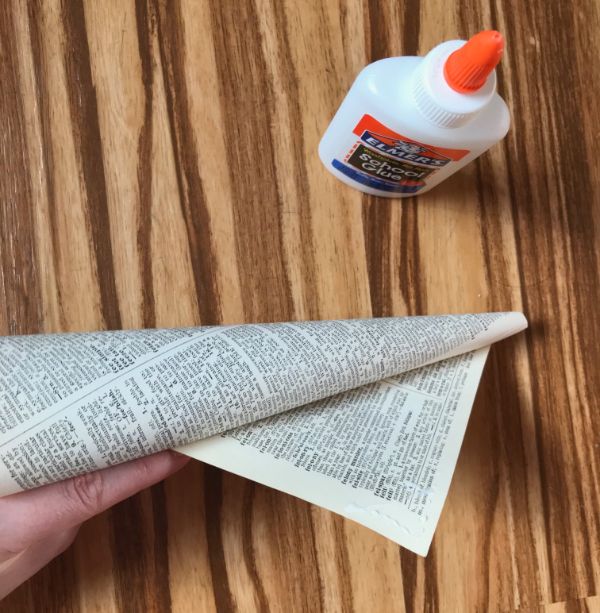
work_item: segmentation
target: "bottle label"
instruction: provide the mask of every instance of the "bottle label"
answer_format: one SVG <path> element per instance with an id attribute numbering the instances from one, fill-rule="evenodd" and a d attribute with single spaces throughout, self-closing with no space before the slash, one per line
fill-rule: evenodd
<path id="1" fill-rule="evenodd" d="M 355 181 L 372 188 L 388 192 L 403 193 L 416 193 L 425 187 L 429 178 L 450 163 L 458 161 L 468 154 L 469 150 L 441 148 L 418 142 L 393 131 L 366 113 L 352 131 L 358 138 L 342 160 L 334 159 L 332 163 L 333 167 Z"/>

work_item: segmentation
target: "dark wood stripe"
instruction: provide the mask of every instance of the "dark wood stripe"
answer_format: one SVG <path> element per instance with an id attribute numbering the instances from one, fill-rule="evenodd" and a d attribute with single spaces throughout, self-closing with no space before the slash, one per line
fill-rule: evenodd
<path id="1" fill-rule="evenodd" d="M 339 574 L 339 592 L 342 600 L 338 603 L 340 613 L 352 613 L 356 611 L 353 594 L 354 585 L 351 579 L 351 563 L 347 545 L 347 535 L 345 531 L 345 520 L 339 517 L 333 517 L 336 555 L 335 561 L 337 570 Z M 319 550 L 319 543 L 315 543 L 315 549 Z"/>
<path id="2" fill-rule="evenodd" d="M 319 570 L 318 555 L 319 543 L 317 542 L 313 518 L 310 504 L 295 498 L 281 498 L 278 492 L 265 487 L 268 507 L 268 520 L 274 529 L 273 534 L 277 535 L 277 545 L 276 549 L 277 563 L 281 571 L 281 581 L 280 596 L 284 602 L 294 602 L 299 611 L 324 612 L 325 608 L 322 580 Z M 297 570 L 303 567 L 302 582 L 297 581 L 298 575 Z"/>
<path id="3" fill-rule="evenodd" d="M 153 528 L 153 542 L 151 574 L 148 578 L 148 586 L 149 598 L 152 602 L 154 609 L 157 613 L 168 612 L 172 608 L 170 588 L 169 543 L 169 531 L 165 492 L 165 487 L 163 483 L 159 483 L 151 488 Z"/>
<path id="4" fill-rule="evenodd" d="M 63 0 L 61 13 L 65 36 L 64 60 L 68 79 L 68 92 L 72 129 L 75 147 L 85 192 L 87 218 L 96 264 L 96 271 L 101 303 L 101 310 L 105 326 L 109 329 L 121 329 L 121 321 L 113 261 L 104 161 L 95 88 L 92 77 L 89 49 L 83 4 L 81 0 Z"/>
<path id="5" fill-rule="evenodd" d="M 299 595 L 296 591 L 294 600 L 302 603 L 301 607 L 305 610 L 320 612 L 325 612 L 322 578 L 319 569 L 317 552 L 320 548 L 316 536 L 313 517 L 311 511 L 311 505 L 307 503 L 296 506 L 297 500 L 293 500 L 294 510 L 298 512 L 292 516 L 292 525 L 302 527 L 295 534 L 308 535 L 308 540 L 303 543 L 303 547 L 298 549 L 298 557 L 294 566 L 307 565 L 310 570 L 304 573 L 304 581 L 303 590 Z M 296 573 L 294 569 L 291 579 L 295 578 Z M 290 527 L 286 527 L 286 532 L 289 533 Z M 294 539 L 297 544 L 298 539 Z"/>
<path id="6" fill-rule="evenodd" d="M 284 206 L 278 186 L 275 153 L 269 128 L 274 106 L 272 86 L 263 55 L 257 14 L 250 2 L 233 3 L 210 0 L 213 40 L 218 61 L 219 99 L 223 113 L 227 166 L 232 186 L 237 256 L 246 321 L 274 321 L 294 318 L 294 307 L 285 265 L 285 249 L 279 219 Z M 289 168 L 286 172 L 296 172 L 296 168 Z"/>
<path id="7" fill-rule="evenodd" d="M 586 604 L 583 600 L 572 600 L 564 603 L 565 605 L 565 613 L 588 613 L 588 608 Z"/>
<path id="8" fill-rule="evenodd" d="M 184 27 L 179 3 L 162 3 L 158 7 L 158 0 L 153 0 L 158 22 L 159 46 L 169 122 L 175 161 L 181 209 L 186 226 L 188 243 L 196 288 L 197 300 L 201 322 L 206 325 L 219 323 L 221 315 L 220 301 L 215 264 L 217 259 L 213 249 L 210 224 L 210 218 L 198 165 L 198 158 L 194 134 L 196 127 L 192 125 L 189 108 L 188 91 L 184 67 L 185 62 Z"/>
<path id="9" fill-rule="evenodd" d="M 169 612 L 171 608 L 171 599 L 169 581 L 168 528 L 164 484 L 159 484 L 151 488 L 151 499 L 149 500 L 142 494 L 131 497 L 109 511 L 112 538 L 111 547 L 116 600 L 120 611 L 154 611 L 158 613 Z"/>
<path id="10" fill-rule="evenodd" d="M 78 581 L 77 566 L 73 549 L 69 549 L 60 556 L 56 558 L 37 575 L 35 585 L 31 585 L 30 594 L 31 609 L 23 609 L 24 613 L 36 613 L 40 611 L 51 613 L 59 613 L 77 611 L 79 607 L 78 598 Z M 18 610 L 9 607 L 5 609 L 8 613 L 14 613 Z M 60 600 L 55 597 L 57 593 L 61 594 Z M 8 604 L 3 601 L 4 607 Z"/>
<path id="11" fill-rule="evenodd" d="M 418 592 L 417 577 L 417 563 L 418 557 L 413 553 L 399 546 L 401 565 L 400 565 L 404 597 L 404 606 L 406 613 L 416 613 L 417 609 L 417 603 L 416 601 Z"/>
<path id="12" fill-rule="evenodd" d="M 279 52 L 278 60 L 281 64 L 282 86 L 286 92 L 289 105 L 289 126 L 294 142 L 292 153 L 293 180 L 296 187 L 296 191 L 300 196 L 295 204 L 295 208 L 299 222 L 300 235 L 299 239 L 302 246 L 301 260 L 303 269 L 302 278 L 305 301 L 304 308 L 307 319 L 319 319 L 319 309 L 317 299 L 317 293 L 314 289 L 314 281 L 316 277 L 315 248 L 313 239 L 311 203 L 308 197 L 309 191 L 309 178 L 306 164 L 304 130 L 305 118 L 300 105 L 301 97 L 296 69 L 292 59 L 288 36 L 289 26 L 284 4 L 280 2 L 274 2 L 273 7 L 275 16 L 277 41 Z M 281 225 L 281 217 L 287 209 L 286 203 L 282 203 L 278 213 Z"/>
<path id="13" fill-rule="evenodd" d="M 384 3 L 377 0 L 368 0 L 366 7 L 366 17 L 368 28 L 368 63 L 396 55 L 410 56 L 419 55 L 419 48 L 421 13 L 420 0 L 406 0 L 401 3 Z M 392 24 L 399 23 L 400 39 L 396 41 L 391 31 Z"/>
<path id="14" fill-rule="evenodd" d="M 421 280 L 421 265 L 418 214 L 419 199 L 413 197 L 402 202 L 400 234 L 401 238 L 400 251 L 397 262 L 397 273 L 400 277 L 400 290 L 407 306 L 407 314 L 414 315 L 421 315 L 427 313 L 425 287 Z"/>
<path id="15" fill-rule="evenodd" d="M 33 0 L 27 4 L 28 10 L 29 42 L 31 46 L 33 63 L 35 91 L 37 99 L 38 119 L 41 130 L 42 145 L 41 150 L 44 169 L 44 183 L 48 209 L 52 250 L 52 263 L 55 271 L 59 269 L 60 253 L 58 222 L 59 207 L 55 197 L 54 160 L 52 145 L 52 124 L 49 95 L 49 87 L 46 70 L 48 65 L 48 60 L 43 51 L 43 33 L 40 27 L 42 6 L 40 0 Z M 55 288 L 58 304 L 60 329 L 65 330 L 67 326 L 60 282 Z"/>
<path id="16" fill-rule="evenodd" d="M 243 518 L 242 547 L 246 566 L 254 587 L 258 601 L 257 605 L 259 613 L 267 613 L 270 609 L 266 593 L 258 571 L 253 543 L 253 519 L 256 484 L 251 481 L 245 481 L 243 485 L 244 489 L 243 502 Z"/>
<path id="17" fill-rule="evenodd" d="M 11 7 L 6 3 L 0 3 L 0 203 L 0 285 L 2 296 L 0 306 L 5 312 L 4 318 L 8 328 L 2 332 L 13 334 L 39 332 L 42 328 L 42 302 L 39 287 L 34 231 L 33 202 L 29 166 L 33 163 L 28 154 L 24 112 L 25 104 L 21 97 L 19 68 L 16 59 L 19 53 Z"/>
<path id="18" fill-rule="evenodd" d="M 111 553 L 113 561 L 113 574 L 115 585 L 115 595 L 120 611 L 148 611 L 152 609 L 155 598 L 152 593 L 154 576 L 152 572 L 153 568 L 152 555 L 149 545 L 150 536 L 144 528 L 144 513 L 142 495 L 136 495 L 120 503 L 109 511 L 111 530 Z"/>
<path id="19" fill-rule="evenodd" d="M 418 55 L 420 51 L 420 45 L 421 9 L 420 0 L 406 0 L 402 3 L 403 11 L 402 20 L 403 24 L 402 33 L 402 55 Z"/>
<path id="20" fill-rule="evenodd" d="M 493 524 L 499 501 L 500 491 L 500 478 L 498 468 L 499 459 L 500 433 L 493 426 L 487 429 L 491 434 L 487 451 L 487 461 L 492 467 L 493 472 L 482 484 L 482 490 L 485 494 L 481 525 L 483 537 L 481 556 L 481 562 L 486 566 L 491 559 L 493 535 Z M 490 610 L 490 573 L 486 572 L 479 583 L 478 593 L 482 594 L 482 601 L 478 603 L 481 610 Z M 473 414 L 481 404 L 481 399 L 487 389 L 493 389 L 495 393 L 497 389 L 490 380 L 490 365 L 488 361 L 485 370 L 485 375 L 478 391 L 476 403 L 473 409 Z M 506 551 L 507 559 L 510 554 Z"/>
<path id="21" fill-rule="evenodd" d="M 433 542 L 427 556 L 424 561 L 425 573 L 425 585 L 424 589 L 425 593 L 425 611 L 428 612 L 435 613 L 441 610 L 442 606 L 440 602 L 438 587 L 437 562 L 436 547 L 435 542 Z"/>
<path id="22" fill-rule="evenodd" d="M 370 295 L 372 314 L 377 317 L 384 317 L 392 315 L 392 298 L 391 277 L 393 273 L 390 252 L 392 213 L 392 206 L 398 206 L 397 203 L 386 203 L 384 199 L 366 195 L 363 198 L 363 228 L 368 269 Z"/>
<path id="23" fill-rule="evenodd" d="M 139 203 L 138 209 L 139 215 L 137 238 L 140 264 L 140 275 L 142 287 L 142 319 L 144 327 L 151 328 L 156 326 L 155 300 L 153 279 L 151 234 L 152 226 L 152 191 L 153 169 L 152 161 L 153 131 L 154 71 L 152 53 L 152 42 L 155 34 L 156 20 L 153 4 L 148 0 L 136 0 L 136 15 L 138 48 L 141 66 L 141 74 L 144 92 L 144 104 L 143 121 L 138 141 L 138 166 L 137 170 Z"/>
<path id="24" fill-rule="evenodd" d="M 420 274 L 421 270 L 418 223 L 418 200 L 414 198 L 406 199 L 401 202 L 365 195 L 363 199 L 363 225 L 366 249 L 372 312 L 374 316 L 380 317 L 409 314 L 423 314 L 426 310 L 426 293 L 420 282 Z M 407 308 L 406 313 L 395 313 L 393 307 L 392 296 L 394 289 L 392 285 L 393 277 L 397 275 L 401 293 Z M 400 236 L 399 245 L 392 242 L 394 236 Z"/>
<path id="25" fill-rule="evenodd" d="M 222 471 L 206 464 L 204 470 L 205 477 L 204 486 L 205 526 L 213 591 L 216 609 L 220 613 L 227 613 L 235 611 L 234 600 L 230 588 L 222 538 L 221 514 L 222 510 Z"/>
<path id="26" fill-rule="evenodd" d="M 43 571 L 36 576 L 35 582 L 31 581 L 27 582 L 24 586 L 13 592 L 3 599 L 0 603 L 0 611 L 8 613 L 30 613 L 35 610 L 34 599 L 33 595 L 38 589 L 38 580 L 41 585 Z"/>
<path id="27" fill-rule="evenodd" d="M 367 62 L 370 63 L 389 56 L 389 46 L 387 20 L 388 16 L 386 11 L 383 9 L 382 4 L 379 0 L 368 0 L 367 5 L 368 32 L 369 36 L 368 55 Z"/>

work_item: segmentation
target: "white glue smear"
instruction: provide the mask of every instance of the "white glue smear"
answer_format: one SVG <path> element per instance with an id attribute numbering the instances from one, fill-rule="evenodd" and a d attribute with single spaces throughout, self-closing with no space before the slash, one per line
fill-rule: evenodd
<path id="1" fill-rule="evenodd" d="M 367 514 L 391 522 L 393 525 L 406 534 L 414 536 L 418 536 L 424 532 L 423 528 L 415 530 L 416 529 L 411 529 L 383 511 L 386 505 L 376 505 L 362 506 L 354 503 L 350 503 L 344 507 L 344 512 L 349 515 L 356 514 Z M 426 520 L 425 518 L 421 518 L 423 524 Z"/>

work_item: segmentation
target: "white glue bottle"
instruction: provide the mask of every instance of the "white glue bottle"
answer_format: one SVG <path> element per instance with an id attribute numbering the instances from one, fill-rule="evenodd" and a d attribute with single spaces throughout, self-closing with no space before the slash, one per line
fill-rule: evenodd
<path id="1" fill-rule="evenodd" d="M 504 45 L 502 35 L 495 31 L 482 31 L 468 41 L 456 40 L 441 43 L 424 57 L 397 57 L 380 60 L 365 67 L 359 74 L 320 142 L 319 155 L 326 168 L 343 182 L 364 192 L 378 196 L 405 197 L 426 192 L 473 160 L 506 135 L 510 122 L 508 107 L 497 93 L 495 68 L 501 57 Z"/>

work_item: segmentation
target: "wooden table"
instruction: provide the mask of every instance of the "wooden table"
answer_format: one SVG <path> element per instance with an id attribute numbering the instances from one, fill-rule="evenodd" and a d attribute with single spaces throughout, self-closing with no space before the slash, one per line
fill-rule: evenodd
<path id="1" fill-rule="evenodd" d="M 597 1 L 512 0 L 343 2 L 259 0 L 150 1 L 7 1 L 0 3 L 0 332 L 17 333 L 522 309 L 530 319 L 531 330 L 492 349 L 447 503 L 429 557 L 422 559 L 362 527 L 306 503 L 198 463 L 86 524 L 74 546 L 5 601 L 5 611 L 436 611 L 536 610 L 541 603 L 550 611 L 600 610 L 600 417 L 600 292 L 600 123 L 598 118 L 600 11 Z M 402 202 L 367 197 L 342 185 L 324 170 L 316 154 L 317 142 L 356 74 L 366 63 L 385 56 L 423 53 L 444 39 L 466 37 L 487 26 L 505 32 L 508 50 L 499 72 L 499 88 L 514 113 L 509 138 L 432 193 Z"/>

